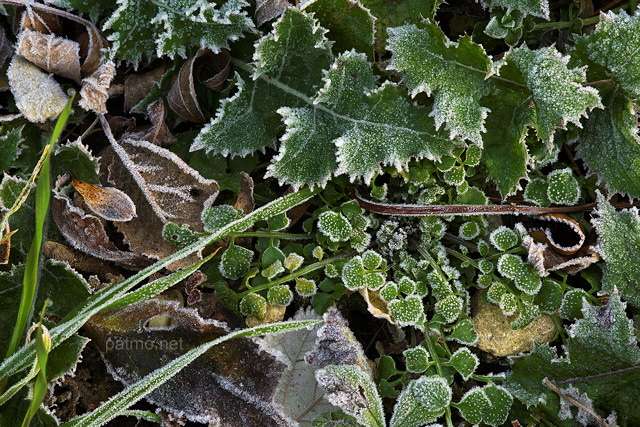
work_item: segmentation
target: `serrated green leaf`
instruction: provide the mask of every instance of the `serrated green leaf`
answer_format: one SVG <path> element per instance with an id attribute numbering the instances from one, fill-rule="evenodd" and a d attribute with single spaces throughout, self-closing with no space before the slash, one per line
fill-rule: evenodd
<path id="1" fill-rule="evenodd" d="M 481 143 L 481 134 L 484 130 L 484 120 L 489 110 L 480 105 L 479 101 L 486 91 L 485 80 L 491 73 L 491 62 L 481 46 L 473 44 L 470 37 L 463 37 L 456 43 L 450 42 L 436 24 L 426 24 L 421 28 L 411 25 L 389 29 L 389 49 L 393 54 L 389 69 L 403 72 L 403 81 L 409 89 L 413 97 L 422 91 L 429 95 L 434 94 L 434 103 L 431 115 L 435 118 L 436 128 L 445 123 L 451 138 L 458 136 L 476 143 Z"/>
<path id="2" fill-rule="evenodd" d="M 332 211 L 327 211 L 320 214 L 318 218 L 318 228 L 321 233 L 328 237 L 331 241 L 336 242 L 347 241 L 351 235 L 352 227 L 346 218 L 340 213 Z"/>
<path id="3" fill-rule="evenodd" d="M 455 405 L 461 413 L 464 418 L 470 423 L 479 425 L 483 418 L 484 413 L 489 406 L 490 402 L 483 389 L 479 388 L 474 388 L 465 393 L 460 402 L 456 403 Z"/>
<path id="4" fill-rule="evenodd" d="M 281 127 L 281 120 L 276 110 L 283 106 L 295 107 L 304 105 L 315 92 L 322 79 L 322 71 L 331 65 L 331 50 L 329 41 L 325 37 L 325 30 L 318 26 L 314 19 L 299 11 L 290 8 L 274 25 L 274 31 L 259 41 L 255 51 L 256 69 L 236 62 L 244 72 L 254 74 L 255 80 L 244 73 L 235 77 L 237 93 L 222 102 L 216 118 L 202 130 L 192 145 L 191 150 L 203 149 L 227 155 L 244 155 L 273 145 L 276 134 Z"/>
<path id="5" fill-rule="evenodd" d="M 408 385 L 404 388 L 397 400 L 390 423 L 390 427 L 405 427 L 420 426 L 435 421 L 438 417 L 444 413 L 445 409 L 449 404 L 452 396 L 452 392 L 447 382 L 444 378 L 437 376 L 423 376 L 415 380 L 410 381 Z"/>
<path id="6" fill-rule="evenodd" d="M 574 320 L 582 317 L 583 298 L 588 300 L 588 295 L 583 289 L 574 289 L 565 293 L 558 311 L 558 315 L 563 319 Z"/>
<path id="7" fill-rule="evenodd" d="M 99 184 L 99 166 L 98 159 L 92 155 L 87 146 L 83 144 L 81 138 L 66 144 L 57 146 L 52 157 L 52 169 L 54 177 L 58 173 L 66 172 L 70 173 L 74 178 L 94 184 Z"/>
<path id="8" fill-rule="evenodd" d="M 629 15 L 625 10 L 621 10 L 617 13 L 610 11 L 600 16 L 600 20 L 593 32 L 587 36 L 576 38 L 575 52 L 586 57 L 600 66 L 604 68 L 606 74 L 627 91 L 636 96 L 640 95 L 640 53 L 637 48 L 640 44 L 640 18 L 637 14 Z"/>
<path id="9" fill-rule="evenodd" d="M 229 0 L 220 5 L 198 0 L 163 0 L 151 2 L 140 0 L 118 0 L 116 9 L 103 26 L 104 31 L 111 30 L 107 37 L 110 42 L 117 58 L 137 64 L 144 56 L 150 59 L 150 52 L 155 52 L 157 57 L 178 55 L 185 56 L 186 46 L 195 46 L 206 47 L 214 51 L 227 46 L 229 41 L 239 39 L 244 33 L 254 29 L 253 23 L 244 9 L 250 4 L 243 0 Z"/>
<path id="10" fill-rule="evenodd" d="M 374 46 L 374 26 L 375 18 L 360 2 L 352 0 L 313 0 L 303 5 L 302 10 L 308 13 L 313 13 L 315 17 L 323 27 L 329 30 L 329 36 L 334 42 L 332 48 L 336 55 L 346 51 L 355 50 L 366 54 L 369 58 L 373 60 Z"/>
<path id="11" fill-rule="evenodd" d="M 0 173 L 8 172 L 8 169 L 19 153 L 18 145 L 22 140 L 22 128 L 16 128 L 0 136 Z"/>
<path id="12" fill-rule="evenodd" d="M 638 121 L 634 101 L 615 89 L 607 92 L 604 96 L 603 102 L 607 107 L 603 110 L 596 110 L 590 113 L 590 118 L 579 133 L 577 151 L 578 156 L 583 159 L 591 172 L 596 174 L 608 187 L 610 191 L 626 194 L 636 198 L 640 197 L 640 139 L 637 134 Z"/>
<path id="13" fill-rule="evenodd" d="M 579 319 L 569 329 L 566 344 L 567 354 L 559 358 L 552 349 L 545 345 L 534 348 L 533 352 L 513 360 L 513 372 L 508 376 L 505 386 L 508 391 L 527 405 L 538 405 L 552 423 L 560 421 L 558 415 L 560 407 L 558 395 L 542 386 L 542 379 L 547 378 L 562 389 L 572 386 L 589 397 L 597 408 L 607 413 L 617 412 L 617 421 L 622 425 L 637 425 L 640 421 L 640 413 L 637 409 L 637 385 L 640 380 L 640 354 L 632 323 L 625 313 L 625 304 L 621 302 L 619 294 L 613 293 L 606 307 L 594 307 L 587 304 L 583 308 L 583 319 Z"/>
<path id="14" fill-rule="evenodd" d="M 617 212 L 605 199 L 602 195 L 598 193 L 598 207 L 595 212 L 597 216 L 592 222 L 598 234 L 598 251 L 604 260 L 602 286 L 604 291 L 612 293 L 616 287 L 622 294 L 624 299 L 635 307 L 640 307 L 640 290 L 637 285 L 640 274 L 640 216 L 637 208 L 635 207 Z"/>

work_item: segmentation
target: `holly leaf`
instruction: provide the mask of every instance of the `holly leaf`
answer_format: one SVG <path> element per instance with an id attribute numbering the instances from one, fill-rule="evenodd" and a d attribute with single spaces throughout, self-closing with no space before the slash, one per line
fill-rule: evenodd
<path id="1" fill-rule="evenodd" d="M 531 15 L 546 19 L 549 19 L 549 4 L 547 0 L 492 0 L 488 2 L 483 1 L 483 3 L 490 3 L 491 8 L 501 7 L 507 9 L 507 14 L 513 10 L 517 10 L 527 15 Z"/>
<path id="2" fill-rule="evenodd" d="M 600 15 L 600 20 L 593 32 L 587 36 L 577 38 L 575 47 L 572 55 L 589 58 L 587 62 L 595 63 L 604 70 L 604 74 L 612 79 L 633 96 L 640 96 L 640 52 L 637 48 L 640 43 L 640 18 L 636 15 L 629 15 L 623 9 L 618 13 L 611 12 Z"/>
<path id="3" fill-rule="evenodd" d="M 534 351 L 524 356 L 513 358 L 513 370 L 508 376 L 505 385 L 509 392 L 528 405 L 540 405 L 538 409 L 546 414 L 550 422 L 562 422 L 559 418 L 560 404 L 558 395 L 542 386 L 542 381 L 545 377 L 562 390 L 569 387 L 586 394 L 595 406 L 606 413 L 617 412 L 619 425 L 637 425 L 640 421 L 640 404 L 638 400 L 637 385 L 640 380 L 640 353 L 631 320 L 627 318 L 625 311 L 626 304 L 620 300 L 620 296 L 615 290 L 606 306 L 594 307 L 585 302 L 582 310 L 584 317 L 569 328 L 565 355 L 559 358 L 552 349 L 545 345 L 536 347 Z"/>
<path id="4" fill-rule="evenodd" d="M 449 41 L 440 28 L 434 24 L 429 23 L 420 28 L 415 25 L 410 25 L 389 29 L 389 50 L 394 54 L 388 68 L 403 73 L 403 81 L 409 89 L 412 97 L 422 92 L 428 95 L 434 94 L 434 105 L 430 115 L 434 117 L 437 129 L 444 123 L 452 139 L 457 136 L 481 144 L 481 133 L 485 131 L 484 122 L 489 109 L 480 105 L 479 101 L 486 91 L 485 81 L 491 73 L 491 62 L 481 46 L 474 44 L 468 36 L 463 37 L 456 43 Z"/>
<path id="5" fill-rule="evenodd" d="M 636 198 L 640 197 L 640 139 L 637 133 L 638 120 L 635 109 L 635 101 L 627 97 L 620 90 L 612 89 L 604 95 L 605 110 L 594 110 L 578 136 L 579 143 L 576 150 L 578 156 L 583 159 L 590 171 L 598 176 L 607 186 L 611 193 L 622 193 Z"/>
<path id="6" fill-rule="evenodd" d="M 640 245 L 640 216 L 636 207 L 617 212 L 605 199 L 602 195 L 598 193 L 598 207 L 596 211 L 597 217 L 591 220 L 598 234 L 598 244 L 597 249 L 605 262 L 603 269 L 602 289 L 612 294 L 616 288 L 621 292 L 625 300 L 635 307 L 640 307 L 640 291 L 637 285 L 637 279 L 640 273 L 640 257 L 637 249 Z"/>
<path id="7" fill-rule="evenodd" d="M 163 0 L 151 2 L 140 0 L 117 0 L 118 7 L 104 24 L 103 31 L 112 30 L 107 37 L 118 59 L 127 60 L 135 64 L 139 63 L 143 56 L 149 56 L 149 52 L 155 52 L 158 57 L 166 55 L 173 58 L 177 54 L 184 57 L 188 46 L 206 47 L 215 52 L 228 45 L 229 41 L 238 40 L 245 32 L 254 31 L 253 23 L 244 9 L 250 4 L 244 0 L 229 0 L 220 5 L 215 3 L 195 0 L 185 0 L 178 2 Z"/>

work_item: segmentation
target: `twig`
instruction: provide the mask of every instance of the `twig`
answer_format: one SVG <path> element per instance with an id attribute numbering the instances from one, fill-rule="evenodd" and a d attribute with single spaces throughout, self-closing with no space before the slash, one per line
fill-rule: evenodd
<path id="1" fill-rule="evenodd" d="M 544 386 L 557 394 L 572 404 L 576 406 L 594 418 L 596 422 L 600 425 L 604 427 L 611 427 L 603 419 L 590 409 L 576 399 L 560 390 L 556 385 L 546 378 L 542 382 Z"/>

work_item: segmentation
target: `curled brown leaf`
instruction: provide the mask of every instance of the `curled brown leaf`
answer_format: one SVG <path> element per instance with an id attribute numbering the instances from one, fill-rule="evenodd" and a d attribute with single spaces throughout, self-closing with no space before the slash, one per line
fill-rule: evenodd
<path id="1" fill-rule="evenodd" d="M 74 41 L 52 34 L 45 34 L 41 32 L 28 29 L 24 29 L 18 36 L 16 52 L 34 64 L 46 71 L 73 80 L 79 84 L 81 80 L 80 59 L 80 45 Z"/>
<path id="2" fill-rule="evenodd" d="M 159 82 L 168 68 L 168 63 L 163 63 L 163 64 L 143 73 L 132 73 L 125 77 L 124 90 L 124 109 L 128 112 L 132 112 L 132 109 L 149 94 L 150 90 Z M 139 113 L 144 111 L 135 111 Z"/>
<path id="3" fill-rule="evenodd" d="M 211 90 L 220 91 L 228 76 L 230 56 L 226 50 L 222 50 L 216 54 L 208 49 L 200 49 L 195 55 L 184 63 L 178 74 L 174 79 L 167 98 L 170 107 L 179 115 L 186 120 L 197 123 L 205 123 L 206 119 L 200 108 L 197 98 L 195 86 L 195 81 L 197 80 Z"/>
<path id="4" fill-rule="evenodd" d="M 111 221 L 128 221 L 136 216 L 136 208 L 131 199 L 123 192 L 115 188 L 105 187 L 100 186 L 76 179 L 72 179 L 72 184 L 75 189 L 83 198 L 88 207 L 97 215 L 106 220 Z"/>

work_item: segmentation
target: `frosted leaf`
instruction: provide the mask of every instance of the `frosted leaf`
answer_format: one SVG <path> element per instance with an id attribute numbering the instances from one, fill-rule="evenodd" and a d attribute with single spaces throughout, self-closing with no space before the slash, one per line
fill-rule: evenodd
<path id="1" fill-rule="evenodd" d="M 477 333 L 475 331 L 472 322 L 468 319 L 462 319 L 455 324 L 451 332 L 447 338 L 447 340 L 453 340 L 462 344 L 471 345 L 475 345 L 478 339 Z"/>
<path id="2" fill-rule="evenodd" d="M 322 247 L 321 246 L 317 246 L 313 249 L 312 254 L 316 259 L 320 261 L 323 257 L 324 255 L 324 251 Z"/>
<path id="3" fill-rule="evenodd" d="M 254 317 L 258 319 L 263 319 L 267 312 L 267 303 L 266 299 L 262 296 L 258 294 L 254 293 L 250 293 L 241 299 L 239 306 L 240 313 L 245 316 L 249 316 Z"/>
<path id="4" fill-rule="evenodd" d="M 486 395 L 489 399 L 490 403 L 489 407 L 485 411 L 483 418 L 486 423 L 492 426 L 502 425 L 507 419 L 513 400 L 512 396 L 504 387 L 493 385 L 487 385 L 484 389 Z"/>
<path id="5" fill-rule="evenodd" d="M 346 287 L 351 290 L 355 290 L 363 288 L 368 285 L 365 278 L 365 272 L 361 257 L 357 256 L 350 259 L 344 266 L 342 270 L 342 279 Z"/>
<path id="6" fill-rule="evenodd" d="M 292 252 L 284 259 L 283 264 L 285 268 L 292 272 L 293 271 L 297 270 L 302 265 L 304 261 L 304 257 L 301 256 L 294 252 Z"/>
<path id="7" fill-rule="evenodd" d="M 531 202 L 539 206 L 547 206 L 550 204 L 550 200 L 548 199 L 547 190 L 548 185 L 547 180 L 540 178 L 535 178 L 528 182 L 524 193 L 524 197 L 525 201 Z M 592 121 L 594 116 L 596 116 L 600 111 L 596 111 L 592 113 L 591 118 L 587 123 L 587 129 Z"/>
<path id="8" fill-rule="evenodd" d="M 277 285 L 269 288 L 267 295 L 267 300 L 270 305 L 274 305 L 286 307 L 286 306 L 290 305 L 293 300 L 293 293 L 287 285 Z"/>
<path id="9" fill-rule="evenodd" d="M 458 187 L 464 184 L 466 179 L 464 168 L 461 166 L 456 166 L 446 171 L 443 175 L 443 179 L 447 184 Z"/>
<path id="10" fill-rule="evenodd" d="M 15 55 L 7 71 L 10 89 L 15 99 L 16 105 L 20 111 L 30 122 L 42 122 L 57 117 L 65 107 L 69 99 L 60 86 L 53 77 L 19 55 Z"/>
<path id="11" fill-rule="evenodd" d="M 381 297 L 383 301 L 388 302 L 392 301 L 394 298 L 398 297 L 399 293 L 398 285 L 392 282 L 388 282 L 380 291 L 380 297 Z"/>
<path id="12" fill-rule="evenodd" d="M 80 60 L 80 46 L 77 42 L 52 34 L 45 34 L 39 31 L 34 31 L 28 28 L 24 28 L 19 32 L 17 40 L 16 53 L 40 68 L 49 73 L 57 75 L 73 80 L 79 84 L 81 79 Z"/>
<path id="13" fill-rule="evenodd" d="M 261 271 L 261 275 L 268 279 L 269 280 L 273 279 L 274 277 L 284 272 L 285 270 L 280 260 L 277 260 L 271 264 L 267 267 L 265 268 Z"/>
<path id="14" fill-rule="evenodd" d="M 489 406 L 490 402 L 487 396 L 482 388 L 475 387 L 465 393 L 460 401 L 454 405 L 459 410 L 466 421 L 472 424 L 480 424 L 483 419 L 484 413 Z"/>
<path id="15" fill-rule="evenodd" d="M 492 245 L 498 250 L 504 252 L 513 247 L 519 243 L 519 239 L 517 233 L 513 230 L 502 225 L 497 228 L 490 234 L 489 239 Z"/>
<path id="16" fill-rule="evenodd" d="M 500 256 L 497 266 L 498 270 L 503 276 L 508 278 L 513 279 L 519 274 L 521 270 L 523 265 L 523 261 L 519 256 L 512 254 L 504 254 Z"/>
<path id="17" fill-rule="evenodd" d="M 597 250 L 604 260 L 602 286 L 602 290 L 611 294 L 617 288 L 622 294 L 625 300 L 635 307 L 640 307 L 640 293 L 637 285 L 640 274 L 640 216 L 637 208 L 635 207 L 618 212 L 605 199 L 599 192 L 597 196 L 598 206 L 596 211 L 597 217 L 593 218 L 592 222 L 598 234 L 598 241 Z"/>
<path id="18" fill-rule="evenodd" d="M 415 295 L 411 295 L 401 299 L 395 299 L 389 302 L 388 305 L 389 311 L 395 322 L 401 327 L 408 326 L 419 326 L 424 320 L 425 315 L 424 313 L 424 309 L 421 298 Z"/>
<path id="19" fill-rule="evenodd" d="M 480 144 L 488 109 L 480 105 L 480 99 L 485 93 L 484 81 L 491 73 L 491 62 L 481 46 L 474 44 L 469 37 L 463 37 L 456 43 L 449 41 L 439 27 L 433 24 L 424 24 L 422 28 L 412 25 L 389 29 L 388 49 L 393 55 L 388 68 L 403 73 L 403 81 L 414 96 L 421 92 L 434 96 L 433 112 L 429 114 L 434 117 L 437 129 L 444 123 L 449 131 L 450 138 L 460 137 Z"/>
<path id="20" fill-rule="evenodd" d="M 394 407 L 393 414 L 390 424 L 391 427 L 408 426 L 420 426 L 437 420 L 438 417 L 444 413 L 446 407 L 450 405 L 452 394 L 451 389 L 444 378 L 436 376 L 423 376 L 415 380 L 410 381 L 399 396 Z"/>
<path id="21" fill-rule="evenodd" d="M 285 0 L 257 0 L 256 3 L 255 17 L 256 23 L 258 27 L 271 20 L 281 15 L 285 12 L 289 5 L 289 3 Z"/>
<path id="22" fill-rule="evenodd" d="M 502 7 L 507 9 L 507 14 L 513 10 L 519 11 L 526 15 L 531 15 L 549 20 L 549 5 L 548 0 L 491 0 L 491 7 Z"/>
<path id="23" fill-rule="evenodd" d="M 488 301 L 494 304 L 498 304 L 501 300 L 503 295 L 509 291 L 504 284 L 500 282 L 493 282 L 488 289 L 487 293 L 487 297 Z"/>
<path id="24" fill-rule="evenodd" d="M 362 255 L 363 265 L 365 269 L 372 270 L 376 269 L 381 266 L 382 260 L 382 256 L 378 253 L 372 250 L 367 250 Z"/>
<path id="25" fill-rule="evenodd" d="M 328 237 L 331 241 L 336 242 L 344 241 L 348 240 L 352 232 L 352 228 L 347 219 L 342 214 L 332 211 L 325 211 L 318 218 L 318 228 L 321 233 Z"/>
<path id="26" fill-rule="evenodd" d="M 385 425 L 382 402 L 377 392 L 376 386 L 371 377 L 354 365 L 330 365 L 323 369 L 319 369 L 316 373 L 317 382 L 326 390 L 325 398 L 334 405 L 339 407 L 348 414 L 356 418 L 359 424 L 366 426 L 381 426 Z"/>
<path id="27" fill-rule="evenodd" d="M 405 276 L 400 279 L 398 283 L 399 291 L 405 294 L 406 295 L 412 294 L 416 292 L 416 285 L 415 281 L 414 281 L 408 277 Z"/>
<path id="28" fill-rule="evenodd" d="M 115 188 L 109 187 L 103 187 L 91 184 L 87 182 L 75 179 L 72 179 L 72 185 L 81 196 L 91 211 L 102 218 L 109 221 L 128 221 L 136 216 L 136 208 L 129 196 L 125 193 Z"/>
<path id="29" fill-rule="evenodd" d="M 620 91 L 613 89 L 604 95 L 605 109 L 593 111 L 584 127 L 579 133 L 579 143 L 576 150 L 577 154 L 586 164 L 591 173 L 595 173 L 611 192 L 626 194 L 635 198 L 640 198 L 640 139 L 637 134 L 638 120 L 636 114 L 635 101 L 623 95 Z"/>
<path id="30" fill-rule="evenodd" d="M 254 255 L 253 251 L 244 247 L 235 245 L 230 245 L 221 256 L 219 267 L 220 273 L 226 278 L 234 280 L 244 276 L 249 271 L 250 265 Z"/>
<path id="31" fill-rule="evenodd" d="M 586 56 L 592 61 L 603 67 L 606 71 L 607 75 L 636 97 L 640 94 L 640 55 L 636 47 L 640 45 L 640 20 L 637 14 L 629 15 L 624 9 L 616 13 L 612 11 L 600 15 L 600 19 L 594 31 L 586 36 L 577 38 L 575 48 L 578 53 Z"/>
<path id="32" fill-rule="evenodd" d="M 519 256 L 511 254 L 503 254 L 498 261 L 497 269 L 502 275 L 513 280 L 518 289 L 530 295 L 534 295 L 537 294 L 542 284 L 540 278 L 534 266 L 528 263 L 525 264 Z"/>
<path id="33" fill-rule="evenodd" d="M 407 349 L 403 351 L 403 355 L 405 358 L 406 367 L 408 372 L 417 373 L 421 373 L 425 371 L 429 366 L 429 354 L 425 348 L 419 346 L 413 348 Z"/>
<path id="34" fill-rule="evenodd" d="M 107 114 L 106 103 L 109 97 L 109 90 L 116 73 L 116 67 L 113 61 L 104 61 L 93 73 L 82 80 L 82 87 L 80 93 L 80 98 L 79 105 L 86 110 L 95 112 L 101 114 Z"/>
<path id="35" fill-rule="evenodd" d="M 520 308 L 518 314 L 511 324 L 512 329 L 515 330 L 524 328 L 530 324 L 536 319 L 540 317 L 542 313 L 540 309 L 537 305 L 528 303 L 523 301 L 519 308 Z"/>
<path id="36" fill-rule="evenodd" d="M 557 169 L 548 174 L 547 179 L 548 180 L 547 193 L 548 198 L 551 203 L 562 205 L 575 205 L 578 201 L 580 197 L 580 185 L 574 176 L 572 171 L 569 167 L 562 169 Z"/>
<path id="37" fill-rule="evenodd" d="M 585 301 L 589 301 L 589 296 L 583 289 L 572 289 L 564 294 L 562 301 L 558 310 L 558 314 L 562 319 L 575 320 L 582 317 L 582 311 Z"/>
<path id="38" fill-rule="evenodd" d="M 459 237 L 465 240 L 472 240 L 476 238 L 480 233 L 481 229 L 477 222 L 470 221 L 462 224 L 459 229 Z"/>
<path id="39" fill-rule="evenodd" d="M 230 205 L 223 204 L 215 206 L 207 207 L 201 212 L 201 218 L 205 231 L 210 233 L 214 232 L 232 222 L 236 220 L 240 217 L 241 212 Z"/>
<path id="40" fill-rule="evenodd" d="M 518 301 L 515 295 L 507 292 L 501 296 L 498 304 L 504 315 L 509 316 L 515 314 L 518 308 Z"/>
<path id="41" fill-rule="evenodd" d="M 315 281 L 309 279 L 303 278 L 296 278 L 296 282 L 295 289 L 297 293 L 301 296 L 306 297 L 312 297 L 317 292 L 317 287 Z"/>
<path id="42" fill-rule="evenodd" d="M 449 295 L 444 298 L 436 302 L 434 309 L 436 313 L 442 315 L 444 318 L 446 323 L 450 323 L 454 322 L 463 311 L 463 303 L 462 299 L 454 295 Z"/>
<path id="43" fill-rule="evenodd" d="M 475 371 L 475 370 L 479 364 L 479 360 L 477 356 L 471 352 L 467 347 L 461 347 L 453 353 L 453 354 L 450 358 L 449 362 L 454 369 L 462 376 L 463 380 L 467 381 Z"/>
<path id="44" fill-rule="evenodd" d="M 105 23 L 103 29 L 107 33 L 118 58 L 138 64 L 144 55 L 148 56 L 150 52 L 155 52 L 158 57 L 166 55 L 172 57 L 176 54 L 185 56 L 186 46 L 206 47 L 215 52 L 228 45 L 229 41 L 238 40 L 246 31 L 253 31 L 254 25 L 244 9 L 249 5 L 245 0 L 230 0 L 220 5 L 196 0 L 164 0 L 157 2 L 148 2 L 140 0 L 120 0 L 117 4 L 117 8 Z"/>

